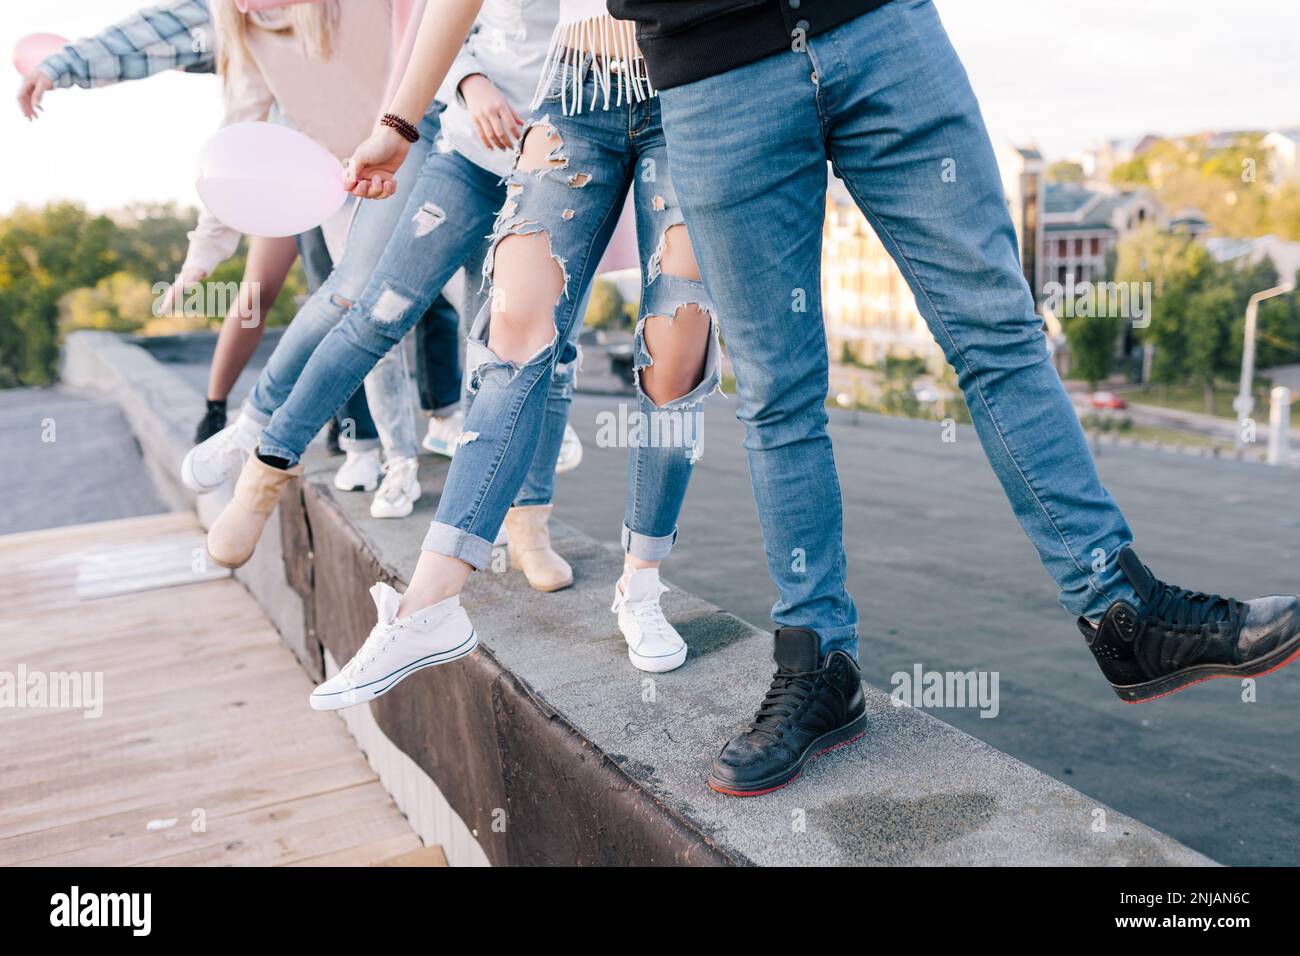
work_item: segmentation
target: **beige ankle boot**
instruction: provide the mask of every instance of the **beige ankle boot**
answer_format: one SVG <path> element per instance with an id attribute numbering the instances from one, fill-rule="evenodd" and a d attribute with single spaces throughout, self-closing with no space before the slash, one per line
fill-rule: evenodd
<path id="1" fill-rule="evenodd" d="M 287 470 L 278 469 L 263 463 L 254 453 L 247 460 L 240 474 L 230 501 L 207 532 L 207 551 L 214 561 L 222 566 L 234 568 L 241 566 L 251 557 L 267 521 L 278 503 L 282 490 L 288 482 L 302 474 L 301 464 Z"/>
<path id="2" fill-rule="evenodd" d="M 508 552 L 512 567 L 523 571 L 529 583 L 534 589 L 545 592 L 556 591 L 570 586 L 574 582 L 571 567 L 550 546 L 548 523 L 552 504 L 510 508 L 504 521 L 508 536 Z"/>

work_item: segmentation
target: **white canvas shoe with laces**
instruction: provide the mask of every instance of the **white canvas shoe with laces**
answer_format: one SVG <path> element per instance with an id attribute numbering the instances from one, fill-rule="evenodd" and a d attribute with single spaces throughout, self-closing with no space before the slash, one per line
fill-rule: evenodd
<path id="1" fill-rule="evenodd" d="M 411 674 L 419 670 L 455 660 L 472 652 L 477 645 L 477 637 L 456 595 L 400 619 L 396 617 L 401 597 L 391 586 L 378 582 L 369 590 L 378 610 L 378 622 L 354 657 L 335 675 L 316 687 L 309 699 L 314 710 L 336 710 L 370 701 L 386 693 Z"/>
<path id="2" fill-rule="evenodd" d="M 232 478 L 239 474 L 247 457 L 256 448 L 263 429 L 241 413 L 235 421 L 203 442 L 191 448 L 182 461 L 181 470 L 182 482 L 191 490 L 200 494 L 210 493 Z"/>
<path id="3" fill-rule="evenodd" d="M 687 657 L 687 647 L 680 635 L 666 619 L 660 605 L 660 596 L 670 590 L 660 582 L 658 569 L 650 568 L 635 571 L 616 585 L 615 596 L 611 611 L 617 613 L 619 627 L 628 645 L 628 655 L 633 666 L 640 670 L 655 673 L 671 671 L 682 665 Z"/>

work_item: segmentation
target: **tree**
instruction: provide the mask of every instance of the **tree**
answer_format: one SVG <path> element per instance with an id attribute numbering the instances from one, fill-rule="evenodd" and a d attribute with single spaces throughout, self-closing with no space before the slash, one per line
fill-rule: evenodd
<path id="1" fill-rule="evenodd" d="M 1266 300 L 1259 305 L 1257 332 L 1257 368 L 1268 368 L 1276 365 L 1300 363 L 1300 291 Z M 1244 316 L 1234 328 L 1237 342 L 1241 342 L 1244 334 Z M 1300 273 L 1293 279 L 1300 289 Z"/>
<path id="2" fill-rule="evenodd" d="M 602 278 L 598 278 L 593 282 L 584 324 L 597 329 L 612 329 L 624 327 L 626 319 L 624 298 L 614 283 Z"/>
<path id="3" fill-rule="evenodd" d="M 1084 179 L 1084 171 L 1082 166 L 1077 162 L 1066 160 L 1062 160 L 1052 163 L 1046 170 L 1045 177 L 1048 182 L 1055 183 L 1082 183 Z"/>
<path id="4" fill-rule="evenodd" d="M 40 209 L 20 207 L 0 220 L 0 387 L 49 384 L 55 377 L 61 332 L 72 328 L 89 327 L 150 334 L 190 330 L 219 324 L 223 315 L 182 316 L 160 320 L 152 317 L 155 284 L 172 281 L 180 268 L 196 218 L 196 211 L 167 204 L 133 205 L 106 215 L 93 215 L 76 203 L 54 203 Z M 291 271 L 265 323 L 269 326 L 286 324 L 295 314 L 307 287 L 300 264 Z M 245 268 L 244 248 L 209 276 L 209 282 L 238 283 Z"/>
<path id="5" fill-rule="evenodd" d="M 1233 353 L 1228 339 L 1239 312 L 1237 297 L 1231 287 L 1223 282 L 1194 292 L 1188 299 L 1186 326 L 1187 342 L 1186 353 L 1188 369 L 1191 378 L 1202 386 L 1206 414 L 1214 414 L 1215 381 L 1218 377 L 1231 371 L 1227 358 Z"/>
<path id="6" fill-rule="evenodd" d="M 114 227 L 108 217 L 92 216 L 75 203 L 57 203 L 38 211 L 21 207 L 0 222 L 0 386 L 45 385 L 53 381 L 58 354 L 58 302 L 68 289 L 94 285 L 111 271 L 114 257 L 109 244 Z"/>
<path id="7" fill-rule="evenodd" d="M 1118 245 L 1115 263 L 1115 279 L 1122 283 L 1151 283 L 1149 324 L 1137 332 L 1140 341 L 1154 348 L 1151 378 L 1155 384 L 1166 386 L 1187 381 L 1192 372 L 1188 350 L 1189 297 L 1214 280 L 1217 268 L 1205 247 L 1187 236 L 1160 232 L 1149 224 L 1126 238 Z"/>
<path id="8" fill-rule="evenodd" d="M 1123 318 L 1108 314 L 1085 314 L 1063 320 L 1063 326 L 1070 348 L 1070 370 L 1072 375 L 1087 382 L 1089 391 L 1095 390 L 1098 384 L 1108 378 L 1113 369 L 1116 346 Z M 1104 305 L 1099 311 L 1106 312 Z"/>

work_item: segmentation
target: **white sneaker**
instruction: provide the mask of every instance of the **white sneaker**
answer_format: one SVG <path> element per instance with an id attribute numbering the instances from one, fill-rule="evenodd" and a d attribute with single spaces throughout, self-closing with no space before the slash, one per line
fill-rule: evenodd
<path id="1" fill-rule="evenodd" d="M 566 424 L 565 430 L 560 451 L 557 459 L 556 474 L 562 474 L 574 470 L 581 463 L 583 456 L 583 448 L 580 438 L 571 425 Z"/>
<path id="2" fill-rule="evenodd" d="M 430 418 L 428 430 L 422 442 L 423 447 L 430 452 L 450 458 L 454 456 L 463 427 L 464 415 L 460 410 L 441 418 L 435 416 Z"/>
<path id="3" fill-rule="evenodd" d="M 334 486 L 341 491 L 374 491 L 379 484 L 382 472 L 381 455 L 379 448 L 373 448 L 360 451 L 347 450 L 345 461 L 334 476 Z"/>
<path id="4" fill-rule="evenodd" d="M 401 597 L 391 586 L 378 582 L 369 590 L 378 610 L 378 622 L 358 652 L 337 674 L 316 687 L 308 699 L 314 710 L 336 710 L 370 701 L 386 693 L 415 671 L 451 661 L 469 654 L 477 645 L 477 637 L 456 595 L 399 620 L 395 617 Z"/>
<path id="5" fill-rule="evenodd" d="M 618 582 L 611 611 L 617 613 L 619 626 L 628 645 L 628 655 L 633 666 L 642 671 L 657 673 L 670 671 L 682 665 L 687 657 L 687 648 L 681 636 L 666 619 L 660 606 L 660 596 L 670 590 L 661 584 L 657 568 L 640 569 Z"/>
<path id="6" fill-rule="evenodd" d="M 404 518 L 412 513 L 414 504 L 422 495 L 418 475 L 418 462 L 416 458 L 398 457 L 385 462 L 383 466 L 384 477 L 371 504 L 370 511 L 373 518 Z"/>
<path id="7" fill-rule="evenodd" d="M 181 463 L 181 481 L 192 491 L 202 494 L 214 491 L 242 470 L 244 462 L 257 446 L 264 429 L 241 413 L 232 424 L 189 450 Z"/>

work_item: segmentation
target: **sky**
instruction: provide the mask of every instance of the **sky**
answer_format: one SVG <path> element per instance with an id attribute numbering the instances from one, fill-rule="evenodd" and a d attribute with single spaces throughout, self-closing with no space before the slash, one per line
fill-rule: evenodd
<path id="1" fill-rule="evenodd" d="M 1051 158 L 1059 158 L 1109 138 L 1210 129 L 1300 126 L 1300 75 L 1295 51 L 1300 29 L 1300 3 L 1287 0 L 935 0 L 953 42 L 965 62 L 994 138 L 1039 146 Z M 19 77 L 9 64 L 10 95 L 0 102 L 0 213 L 21 202 L 36 205 L 58 198 L 76 199 L 99 211 L 135 200 L 171 200 L 197 205 L 194 186 L 195 156 L 220 119 L 220 82 L 214 77 L 171 73 L 124 85 L 93 90 L 55 90 L 45 96 L 46 114 L 34 124 L 23 120 L 12 97 Z M 5 0 L 0 18 L 0 49 L 8 53 L 20 37 L 32 32 L 51 32 L 74 38 L 92 33 L 141 5 L 138 0 Z"/>

